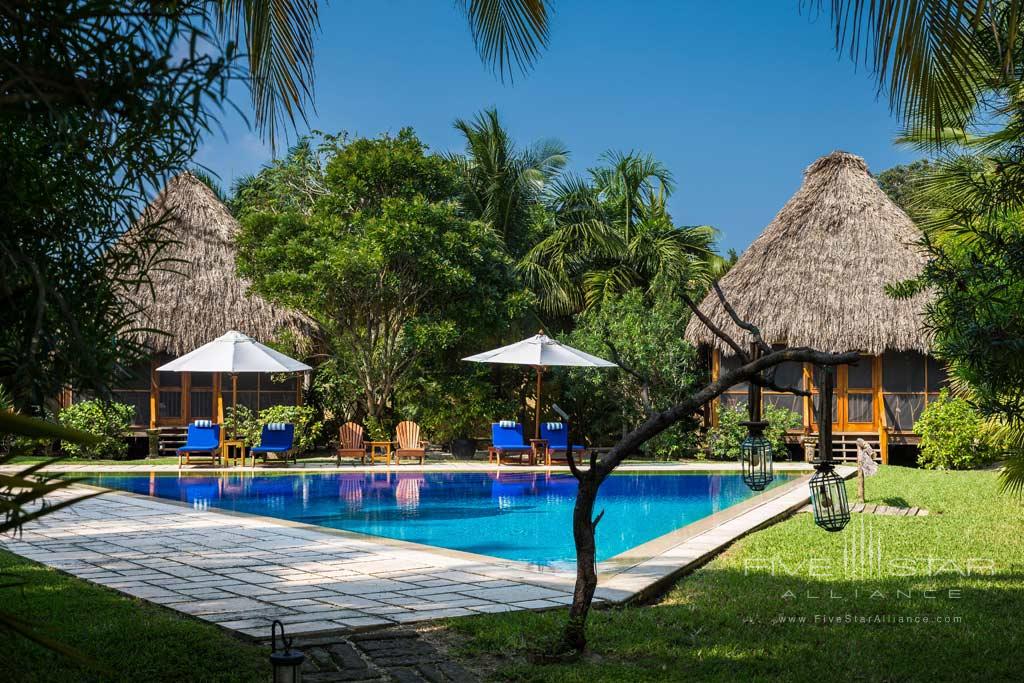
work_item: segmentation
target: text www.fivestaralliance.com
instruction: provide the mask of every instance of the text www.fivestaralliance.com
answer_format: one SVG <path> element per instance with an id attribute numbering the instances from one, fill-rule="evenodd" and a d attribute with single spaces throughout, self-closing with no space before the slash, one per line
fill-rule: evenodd
<path id="1" fill-rule="evenodd" d="M 773 622 L 779 624 L 843 625 L 852 624 L 955 624 L 962 623 L 962 617 L 954 615 L 880 614 L 847 614 L 786 615 L 781 613 Z"/>

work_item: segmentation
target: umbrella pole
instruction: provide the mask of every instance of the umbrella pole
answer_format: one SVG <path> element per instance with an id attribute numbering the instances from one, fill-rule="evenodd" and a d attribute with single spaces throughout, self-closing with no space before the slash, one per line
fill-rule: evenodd
<path id="1" fill-rule="evenodd" d="M 232 425 L 232 439 L 237 440 L 237 375 L 236 373 L 231 373 L 232 391 L 232 410 L 233 414 Z"/>
<path id="2" fill-rule="evenodd" d="M 537 375 L 536 380 L 536 394 L 535 417 L 535 439 L 539 439 L 539 431 L 541 415 L 541 400 L 542 378 L 542 366 L 536 366 L 536 371 Z"/>

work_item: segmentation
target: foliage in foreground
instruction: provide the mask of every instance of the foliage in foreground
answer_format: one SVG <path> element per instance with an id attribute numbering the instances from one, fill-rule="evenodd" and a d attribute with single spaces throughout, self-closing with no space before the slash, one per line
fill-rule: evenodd
<path id="1" fill-rule="evenodd" d="M 707 439 L 708 455 L 713 459 L 736 459 L 740 456 L 742 442 L 748 434 L 748 429 L 741 424 L 749 419 L 749 413 L 745 402 L 734 406 L 718 408 L 718 424 L 709 430 Z M 802 423 L 801 416 L 787 408 L 764 404 L 762 419 L 768 423 L 764 434 L 771 444 L 777 459 L 782 459 L 787 452 L 784 438 L 787 431 L 800 427 Z"/>
<path id="2" fill-rule="evenodd" d="M 139 209 L 170 176 L 188 166 L 234 72 L 236 54 L 233 46 L 220 43 L 209 32 L 208 3 L 195 0 L 171 3 L 97 1 L 72 5 L 58 0 L 41 0 L 33 3 L 4 3 L 0 15 L 0 136 L 5 146 L 0 162 L 0 378 L 19 409 L 37 408 L 69 384 L 102 396 L 112 380 L 147 353 L 130 332 L 135 309 L 122 294 L 124 289 L 146 288 L 146 270 L 161 263 L 161 249 L 171 238 L 163 228 L 166 215 L 147 215 L 139 221 Z"/>
<path id="3" fill-rule="evenodd" d="M 616 681 L 831 681 L 840 670 L 844 680 L 947 680 L 953 671 L 959 681 L 1017 680 L 1024 635 L 1016 625 L 1024 605 L 1024 579 L 1018 569 L 1024 553 L 1024 510 L 1016 501 L 1000 494 L 995 472 L 939 472 L 884 466 L 868 488 L 868 503 L 920 506 L 930 511 L 930 516 L 908 518 L 856 514 L 844 533 L 828 534 L 815 527 L 810 514 L 801 514 L 736 542 L 727 552 L 682 581 L 655 606 L 596 610 L 589 621 L 592 656 L 570 663 L 542 664 L 528 659 L 558 637 L 566 617 L 564 608 L 542 613 L 521 612 L 451 620 L 446 627 L 463 642 L 458 650 L 472 661 L 479 658 L 495 667 L 491 680 L 594 683 Z M 880 572 L 843 563 L 852 546 L 863 540 L 881 544 Z M 915 575 L 901 576 L 893 558 L 910 558 Z M 881 617 L 888 623 L 847 622 L 847 614 L 853 619 Z M 971 576 L 961 576 L 973 558 Z"/>
<path id="4" fill-rule="evenodd" d="M 61 425 L 96 436 L 96 442 L 89 444 L 82 444 L 71 441 L 62 441 L 61 446 L 65 453 L 73 457 L 120 460 L 125 458 L 128 452 L 128 443 L 125 437 L 131 425 L 134 413 L 133 407 L 124 403 L 108 402 L 94 399 L 71 404 L 59 412 L 58 421 Z"/>
<path id="5" fill-rule="evenodd" d="M 914 426 L 914 430 L 921 436 L 918 464 L 927 469 L 970 469 L 988 464 L 999 456 L 1000 452 L 990 444 L 984 433 L 985 420 L 966 399 L 951 396 L 945 388 L 936 400 L 930 402 Z"/>

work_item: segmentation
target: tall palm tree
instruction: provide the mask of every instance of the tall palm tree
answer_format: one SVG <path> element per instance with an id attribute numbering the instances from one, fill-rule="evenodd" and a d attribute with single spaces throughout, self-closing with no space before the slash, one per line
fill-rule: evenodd
<path id="1" fill-rule="evenodd" d="M 250 87 L 255 113 L 255 127 L 273 144 L 280 128 L 306 119 L 306 110 L 311 104 L 314 75 L 314 37 L 319 28 L 318 0 L 212 0 L 212 7 L 217 26 L 225 37 L 243 44 L 248 62 Z M 548 42 L 548 0 L 459 0 L 481 59 L 503 78 L 513 76 L 516 71 L 528 71 Z"/>
<path id="2" fill-rule="evenodd" d="M 464 135 L 466 145 L 464 154 L 450 156 L 460 172 L 462 192 L 461 202 L 466 213 L 473 218 L 487 222 L 502 236 L 510 252 L 518 257 L 527 246 L 530 227 L 535 220 L 535 212 L 541 204 L 544 191 L 565 166 L 569 153 L 559 141 L 545 140 L 523 150 L 517 149 L 501 122 L 495 108 L 478 113 L 471 121 L 458 119 L 453 126 Z"/>
<path id="3" fill-rule="evenodd" d="M 647 154 L 608 152 L 602 156 L 603 165 L 590 171 L 587 179 L 572 177 L 561 179 L 553 185 L 548 202 L 555 221 L 550 234 L 533 247 L 519 265 L 520 272 L 538 295 L 544 311 L 557 315 L 571 313 L 593 306 L 608 296 L 639 287 L 652 296 L 658 293 L 706 286 L 713 276 L 715 230 L 709 226 L 675 226 L 666 208 L 666 201 L 674 187 L 672 176 L 665 166 Z"/>

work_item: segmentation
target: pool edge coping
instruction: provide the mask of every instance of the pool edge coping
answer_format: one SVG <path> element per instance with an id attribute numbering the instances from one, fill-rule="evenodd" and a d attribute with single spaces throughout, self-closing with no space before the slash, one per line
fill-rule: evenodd
<path id="1" fill-rule="evenodd" d="M 663 591 L 665 586 L 700 567 L 740 538 L 789 516 L 808 502 L 809 494 L 805 488 L 798 494 L 811 475 L 807 475 L 741 502 L 648 541 L 598 564 L 598 586 L 594 599 L 611 604 L 623 604 L 645 600 Z M 521 573 L 520 582 L 543 586 L 575 584 L 575 571 L 552 569 L 530 563 L 329 527 L 245 512 L 210 507 L 199 509 L 185 502 L 76 482 L 69 487 L 105 491 L 104 495 L 122 496 L 151 505 L 186 509 L 196 513 L 255 519 L 267 524 L 356 540 L 468 561 L 504 570 L 514 570 Z M 659 552 L 639 558 L 623 557 L 635 554 L 637 549 L 660 547 Z M 853 476 L 857 468 L 842 466 L 835 468 L 844 479 Z M 730 523 L 739 527 L 722 535 L 715 534 Z M 609 572 L 607 567 L 624 561 L 630 564 Z M 704 536 L 716 537 L 701 542 Z"/>

